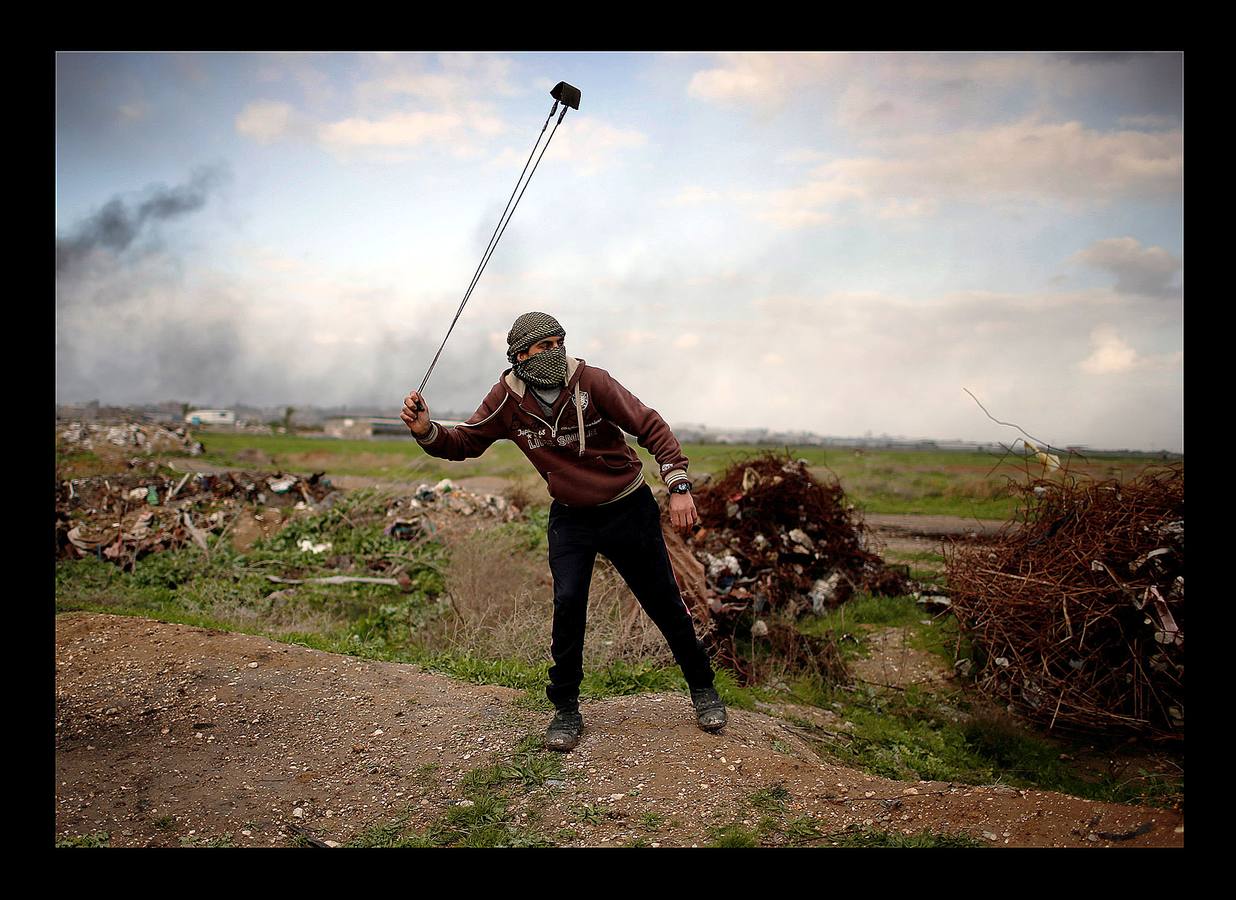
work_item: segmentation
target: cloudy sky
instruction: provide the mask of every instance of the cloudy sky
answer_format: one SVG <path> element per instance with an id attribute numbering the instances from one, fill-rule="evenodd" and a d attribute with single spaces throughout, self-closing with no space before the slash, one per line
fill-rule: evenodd
<path id="1" fill-rule="evenodd" d="M 505 334 L 520 312 L 544 309 L 565 325 L 568 352 L 606 369 L 671 423 L 1010 442 L 1018 433 L 989 420 L 965 391 L 972 391 L 994 415 L 1054 444 L 1183 451 L 1183 55 L 1178 53 L 688 53 L 178 54 L 60 53 L 56 57 L 57 401 L 387 405 L 394 415 L 438 348 L 552 103 L 547 91 L 561 79 L 582 89 L 581 110 L 568 112 L 425 389 L 432 410 L 471 412 L 505 367 Z"/>

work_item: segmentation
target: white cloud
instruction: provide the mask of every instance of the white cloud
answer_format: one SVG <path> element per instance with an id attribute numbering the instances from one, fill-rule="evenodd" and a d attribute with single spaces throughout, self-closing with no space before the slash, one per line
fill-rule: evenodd
<path id="1" fill-rule="evenodd" d="M 673 342 L 674 347 L 681 349 L 688 349 L 696 347 L 700 341 L 699 335 L 691 332 L 687 332 L 678 336 Z"/>
<path id="2" fill-rule="evenodd" d="M 1180 117 L 1164 115 L 1130 115 L 1119 117 L 1118 123 L 1121 127 L 1138 129 L 1155 130 L 1166 130 L 1180 127 Z"/>
<path id="3" fill-rule="evenodd" d="M 751 102 L 764 107 L 778 107 L 784 104 L 796 89 L 810 83 L 825 80 L 847 64 L 845 55 L 828 53 L 784 53 L 718 53 L 719 65 L 698 71 L 691 77 L 687 90 L 689 96 L 715 102 Z"/>
<path id="4" fill-rule="evenodd" d="M 510 80 L 511 60 L 487 54 L 438 54 L 433 71 L 423 55 L 369 54 L 361 58 L 374 76 L 355 85 L 355 110 L 350 114 L 332 117 L 300 110 L 283 101 L 261 100 L 249 104 L 236 119 L 237 132 L 263 143 L 291 137 L 305 138 L 341 156 L 359 155 L 376 162 L 403 162 L 427 145 L 443 146 L 456 156 L 475 157 L 485 154 L 489 142 L 506 131 L 506 124 L 488 98 L 520 93 Z M 295 55 L 284 65 L 271 65 L 260 71 L 259 80 L 294 79 L 304 88 L 310 107 L 320 108 L 336 94 L 327 79 Z"/>
<path id="5" fill-rule="evenodd" d="M 581 116 L 572 121 L 572 114 L 568 114 L 547 152 L 558 160 L 572 165 L 579 174 L 590 175 L 614 164 L 631 153 L 638 151 L 648 143 L 647 135 L 637 129 L 617 127 L 591 116 Z"/>
<path id="6" fill-rule="evenodd" d="M 248 104 L 235 119 L 235 127 L 239 133 L 264 144 L 286 137 L 291 133 L 295 119 L 295 112 L 289 103 L 274 101 L 257 101 Z"/>
<path id="7" fill-rule="evenodd" d="M 1124 373 L 1138 366 L 1138 357 L 1136 351 L 1109 326 L 1101 326 L 1092 332 L 1090 341 L 1092 348 L 1090 355 L 1079 364 L 1080 369 L 1085 373 L 1103 375 Z"/>
<path id="8" fill-rule="evenodd" d="M 946 200 L 988 204 L 995 198 L 1028 202 L 1048 201 L 1070 205 L 1086 202 L 1106 202 L 1128 197 L 1158 197 L 1176 194 L 1182 189 L 1183 141 L 1182 132 L 1096 131 L 1077 122 L 1049 123 L 1028 120 L 989 128 L 942 135 L 923 134 L 880 142 L 884 155 L 838 159 L 816 168 L 807 181 L 792 188 L 764 193 L 761 216 L 788 225 L 810 225 L 829 221 L 829 213 L 853 200 L 861 212 L 877 215 L 929 214 Z"/>
<path id="9" fill-rule="evenodd" d="M 655 331 L 640 329 L 623 329 L 618 332 L 618 336 L 621 343 L 628 346 L 648 343 L 658 341 L 660 336 Z"/>
<path id="10" fill-rule="evenodd" d="M 1090 266 L 1110 272 L 1117 277 L 1115 288 L 1120 293 L 1164 298 L 1175 293 L 1170 283 L 1183 266 L 1182 261 L 1160 246 L 1145 247 L 1133 237 L 1126 237 L 1098 240 L 1075 255 L 1074 259 Z"/>
<path id="11" fill-rule="evenodd" d="M 148 104 L 141 100 L 137 100 L 130 103 L 124 104 L 118 108 L 118 112 L 122 121 L 127 122 L 131 122 L 138 121 L 145 118 L 149 114 L 150 108 Z"/>
<path id="12" fill-rule="evenodd" d="M 410 148 L 429 142 L 450 142 L 470 127 L 483 133 L 495 127 L 494 121 L 479 124 L 454 113 L 411 112 L 395 114 L 375 119 L 354 117 L 321 125 L 319 129 L 320 140 L 326 146 L 341 150 L 373 147 L 386 148 Z"/>
<path id="13" fill-rule="evenodd" d="M 422 55 L 394 54 L 377 54 L 368 56 L 366 60 L 375 65 L 375 76 L 358 84 L 356 91 L 357 97 L 364 104 L 380 103 L 395 98 L 409 98 L 446 107 L 475 104 L 484 98 L 496 96 L 510 97 L 524 93 L 513 77 L 515 64 L 512 58 L 486 53 L 441 53 L 434 58 L 437 66 L 433 71 L 427 68 L 428 59 Z M 547 97 L 546 108 L 547 113 L 551 102 Z"/>
<path id="14" fill-rule="evenodd" d="M 627 154 L 638 151 L 648 143 L 648 137 L 641 131 L 614 126 L 592 117 L 581 117 L 573 122 L 568 114 L 545 153 L 546 165 L 551 158 L 557 163 L 570 165 L 578 175 L 590 176 L 619 163 Z M 519 170 L 528 157 L 528 150 L 507 147 L 489 161 L 491 168 Z"/>
<path id="15" fill-rule="evenodd" d="M 662 206 L 673 207 L 687 207 L 716 202 L 723 199 L 723 195 L 719 192 L 706 189 L 697 185 L 690 185 L 682 188 L 672 197 L 660 201 Z"/>

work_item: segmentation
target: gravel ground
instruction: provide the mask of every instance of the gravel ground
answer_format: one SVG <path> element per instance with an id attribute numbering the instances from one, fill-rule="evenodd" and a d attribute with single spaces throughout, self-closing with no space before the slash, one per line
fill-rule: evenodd
<path id="1" fill-rule="evenodd" d="M 550 715 L 519 707 L 515 689 L 464 684 L 408 665 L 361 660 L 249 636 L 128 617 L 69 612 L 56 618 L 56 839 L 108 832 L 111 846 L 288 846 L 296 831 L 340 845 L 400 814 L 422 830 L 464 799 L 460 783 L 468 771 L 509 758 L 520 739 L 542 730 Z M 808 819 L 823 834 L 857 824 L 884 831 L 959 833 L 999 846 L 1183 846 L 1183 814 L 1173 811 L 1095 802 L 1054 793 L 931 782 L 896 782 L 821 761 L 799 729 L 763 711 L 730 710 L 730 726 L 715 736 L 696 729 L 686 695 L 660 693 L 583 703 L 585 730 L 580 747 L 563 757 L 562 775 L 518 795 L 509 807 L 517 821 L 538 822 L 542 833 L 570 829 L 561 845 L 613 846 L 639 839 L 662 847 L 705 845 L 712 827 L 759 822 L 748 801 L 759 790 L 783 784 L 785 818 Z M 1131 832 L 1150 822 L 1150 830 L 1126 841 L 1101 836 Z"/>

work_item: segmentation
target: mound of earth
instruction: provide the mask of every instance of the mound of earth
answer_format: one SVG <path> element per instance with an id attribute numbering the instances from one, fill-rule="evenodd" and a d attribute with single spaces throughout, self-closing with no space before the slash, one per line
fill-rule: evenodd
<path id="1" fill-rule="evenodd" d="M 466 802 L 462 784 L 468 772 L 509 759 L 520 741 L 542 730 L 550 714 L 520 707 L 521 692 L 503 687 L 465 684 L 409 665 L 364 660 L 238 634 L 128 617 L 75 613 L 58 615 L 56 626 L 56 839 L 107 832 L 112 846 L 288 845 L 294 837 L 342 845 L 399 815 L 419 831 Z M 662 692 L 583 703 L 585 733 L 579 748 L 562 758 L 562 773 L 516 796 L 509 808 L 512 822 L 537 820 L 548 831 L 562 830 L 561 845 L 606 846 L 641 839 L 659 846 L 705 845 L 713 827 L 756 824 L 751 795 L 781 785 L 785 815 L 831 835 L 854 825 L 895 833 L 966 834 L 984 843 L 1013 846 L 1183 846 L 1183 815 L 1173 811 L 1089 801 L 1054 793 L 934 782 L 897 782 L 821 761 L 799 729 L 762 712 L 732 709 L 729 727 L 715 736 L 697 730 L 685 695 Z"/>

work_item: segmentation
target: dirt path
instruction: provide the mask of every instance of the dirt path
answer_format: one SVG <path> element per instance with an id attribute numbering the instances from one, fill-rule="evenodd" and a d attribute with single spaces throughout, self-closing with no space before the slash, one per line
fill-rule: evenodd
<path id="1" fill-rule="evenodd" d="M 502 687 L 463 684 L 409 665 L 361 660 L 240 634 L 213 631 L 131 617 L 75 613 L 58 616 L 56 632 L 56 838 L 108 832 L 112 846 L 208 845 L 222 839 L 238 846 L 288 845 L 294 826 L 319 839 L 343 844 L 400 813 L 421 830 L 463 801 L 460 782 L 468 771 L 508 758 L 521 738 L 541 731 L 549 715 L 516 706 L 520 692 Z M 510 807 L 517 823 L 538 816 L 542 830 L 570 829 L 576 836 L 558 843 L 609 847 L 640 838 L 664 847 L 707 844 L 710 827 L 759 821 L 748 802 L 754 792 L 783 783 L 789 794 L 784 815 L 809 820 L 823 833 L 838 832 L 855 823 L 883 831 L 965 833 L 994 846 L 1183 846 L 1183 815 L 1172 811 L 1087 801 L 1053 793 L 930 782 L 899 783 L 820 761 L 798 728 L 763 713 L 734 710 L 725 733 L 710 736 L 695 728 L 686 696 L 662 693 L 583 703 L 586 732 L 580 747 L 565 757 L 562 775 L 519 796 Z M 1150 831 L 1124 842 L 1103 839 L 1095 833 L 1128 833 L 1150 822 Z"/>

